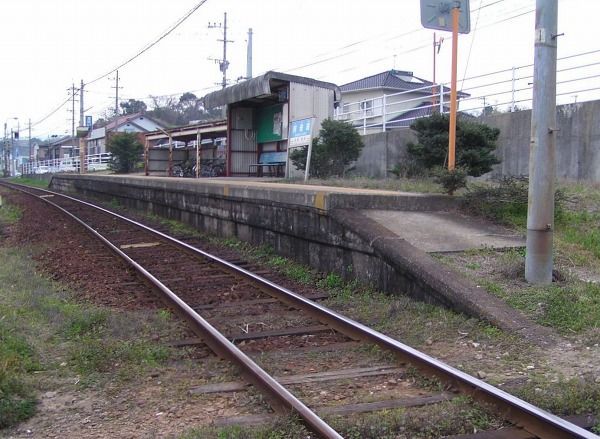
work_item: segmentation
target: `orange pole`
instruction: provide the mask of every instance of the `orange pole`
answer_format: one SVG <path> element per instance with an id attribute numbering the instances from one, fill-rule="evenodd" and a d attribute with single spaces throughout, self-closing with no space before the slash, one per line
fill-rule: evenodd
<path id="1" fill-rule="evenodd" d="M 436 97 L 436 86 L 435 88 L 436 80 L 436 43 L 437 45 L 436 38 L 436 34 L 434 31 L 433 36 L 433 66 L 432 99 L 432 111 L 433 113 L 436 109 L 437 100 Z"/>
<path id="2" fill-rule="evenodd" d="M 456 135 L 457 103 L 457 62 L 458 40 L 458 30 L 460 9 L 456 7 L 452 9 L 452 33 L 453 37 L 452 46 L 452 61 L 451 84 L 450 112 L 449 131 L 448 171 L 449 169 L 451 171 L 455 169 L 455 157 Z"/>

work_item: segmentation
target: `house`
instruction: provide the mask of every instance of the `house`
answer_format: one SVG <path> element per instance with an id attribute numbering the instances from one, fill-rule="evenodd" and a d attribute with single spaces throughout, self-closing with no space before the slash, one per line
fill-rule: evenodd
<path id="1" fill-rule="evenodd" d="M 88 155 L 107 153 L 107 143 L 111 133 L 132 132 L 142 134 L 164 128 L 163 125 L 142 113 L 134 113 L 136 114 L 123 115 L 118 117 L 103 127 L 91 130 L 87 138 L 87 151 Z M 141 136 L 140 141 L 145 140 Z"/>
<path id="2" fill-rule="evenodd" d="M 70 157 L 74 157 L 78 153 L 79 147 L 79 138 L 65 135 L 53 138 L 49 143 L 47 155 L 47 159 L 61 159 Z"/>
<path id="3" fill-rule="evenodd" d="M 441 108 L 447 111 L 447 107 L 443 102 L 449 102 L 450 96 L 450 88 L 444 87 L 440 97 L 439 87 L 427 80 L 414 76 L 412 72 L 393 69 L 360 79 L 340 86 L 343 101 L 336 111 L 335 119 L 351 121 L 363 134 L 395 128 L 404 128 L 409 126 L 415 118 L 426 116 Z M 458 92 L 459 99 L 470 96 L 466 93 Z"/>

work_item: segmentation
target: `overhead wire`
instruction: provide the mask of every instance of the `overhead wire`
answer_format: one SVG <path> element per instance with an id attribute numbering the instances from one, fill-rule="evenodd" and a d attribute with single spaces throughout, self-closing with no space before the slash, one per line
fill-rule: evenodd
<path id="1" fill-rule="evenodd" d="M 109 75 L 133 61 L 146 52 L 165 38 L 181 25 L 185 21 L 208 0 L 201 0 L 190 10 L 180 18 L 157 38 L 145 46 L 137 53 L 110 71 L 84 84 L 84 86 L 92 84 Z M 55 114 L 72 99 L 72 95 L 68 99 L 63 102 L 56 108 L 50 112 L 40 120 L 31 125 L 33 127 L 42 123 Z"/>
<path id="2" fill-rule="evenodd" d="M 87 82 L 85 85 L 88 85 L 96 82 L 102 79 L 115 72 L 139 57 L 165 38 L 181 25 L 183 23 L 197 10 L 208 0 L 201 0 L 190 10 L 179 19 L 157 38 L 153 41 L 145 46 L 137 53 L 111 70 L 102 75 L 99 76 L 92 80 Z"/>

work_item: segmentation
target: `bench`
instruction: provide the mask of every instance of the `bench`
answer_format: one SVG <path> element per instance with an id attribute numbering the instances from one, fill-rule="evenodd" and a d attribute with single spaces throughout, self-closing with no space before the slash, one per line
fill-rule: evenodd
<path id="1" fill-rule="evenodd" d="M 255 173 L 257 177 L 263 176 L 263 168 L 268 168 L 269 176 L 283 176 L 287 159 L 287 151 L 270 151 L 261 153 L 259 157 L 258 163 L 252 164 L 249 165 L 249 176 L 251 176 Z M 255 172 L 252 171 L 255 167 Z"/>

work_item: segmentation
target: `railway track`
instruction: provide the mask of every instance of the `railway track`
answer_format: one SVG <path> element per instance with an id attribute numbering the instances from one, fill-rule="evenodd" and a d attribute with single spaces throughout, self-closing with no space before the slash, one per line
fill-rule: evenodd
<path id="1" fill-rule="evenodd" d="M 179 341 L 176 345 L 206 344 L 218 355 L 234 363 L 247 381 L 212 384 L 191 389 L 191 393 L 231 392 L 245 389 L 248 381 L 260 389 L 276 413 L 294 412 L 321 438 L 338 438 L 342 437 L 320 417 L 326 415 L 342 415 L 386 409 L 424 406 L 450 400 L 457 394 L 469 395 L 476 402 L 493 408 L 498 417 L 512 423 L 516 428 L 499 430 L 495 437 L 546 438 L 598 438 L 592 433 L 530 404 L 319 304 L 324 295 L 301 296 L 258 275 L 151 228 L 95 205 L 63 194 L 2 182 L 5 186 L 24 192 L 58 209 L 85 228 L 137 271 L 188 324 L 197 337 Z M 395 361 L 375 361 L 357 353 L 355 349 L 359 343 L 374 344 L 393 355 Z M 432 391 L 407 378 L 410 365 L 423 374 L 441 380 L 446 391 Z M 275 363 L 273 353 L 287 352 L 285 367 Z M 329 352 L 326 363 L 320 365 L 313 352 Z M 324 399 L 328 404 L 320 407 Z"/>

